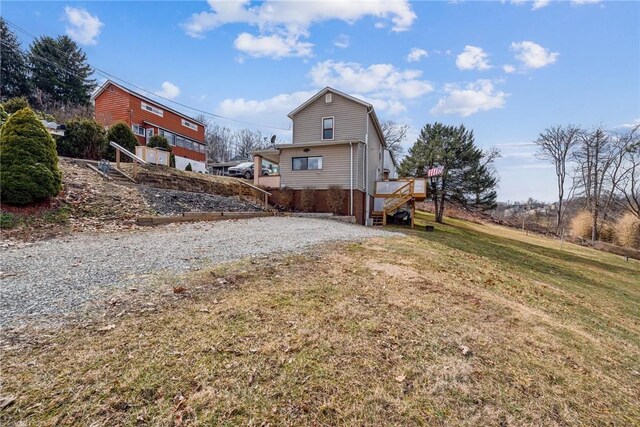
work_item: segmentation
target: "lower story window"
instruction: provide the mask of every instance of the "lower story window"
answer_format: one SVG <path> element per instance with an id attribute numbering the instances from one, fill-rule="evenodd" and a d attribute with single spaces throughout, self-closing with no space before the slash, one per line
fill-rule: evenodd
<path id="1" fill-rule="evenodd" d="M 132 128 L 133 133 L 139 136 L 146 136 L 145 131 L 145 129 L 141 126 L 133 123 Z"/>
<path id="2" fill-rule="evenodd" d="M 321 155 L 316 157 L 296 157 L 292 158 L 292 170 L 322 170 L 322 159 Z"/>

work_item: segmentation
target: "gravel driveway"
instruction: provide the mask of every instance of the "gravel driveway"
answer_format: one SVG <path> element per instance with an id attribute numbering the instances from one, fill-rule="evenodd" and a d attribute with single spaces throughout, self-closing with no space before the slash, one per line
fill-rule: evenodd
<path id="1" fill-rule="evenodd" d="M 139 284 L 142 274 L 166 272 L 180 273 L 207 265 L 278 252 L 300 252 L 312 245 L 324 242 L 353 240 L 394 234 L 379 230 L 328 220 L 304 218 L 274 217 L 243 220 L 174 225 L 145 230 L 106 234 L 78 234 L 70 237 L 41 241 L 28 246 L 1 248 L 0 327 L 14 327 L 33 321 L 50 323 L 118 290 Z"/>

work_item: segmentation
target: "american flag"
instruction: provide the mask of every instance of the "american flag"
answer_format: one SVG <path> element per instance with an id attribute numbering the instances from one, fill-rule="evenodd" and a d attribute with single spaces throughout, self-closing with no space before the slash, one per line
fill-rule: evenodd
<path id="1" fill-rule="evenodd" d="M 431 177 L 440 176 L 443 172 L 444 168 L 443 166 L 439 166 L 439 167 L 432 168 L 427 171 L 427 177 Z"/>

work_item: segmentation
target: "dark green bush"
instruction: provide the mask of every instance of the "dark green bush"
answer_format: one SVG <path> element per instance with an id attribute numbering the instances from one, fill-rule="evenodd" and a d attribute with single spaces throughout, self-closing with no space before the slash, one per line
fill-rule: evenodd
<path id="1" fill-rule="evenodd" d="M 12 228 L 17 224 L 17 220 L 15 216 L 13 214 L 0 212 L 0 229 L 8 229 Z"/>
<path id="2" fill-rule="evenodd" d="M 107 147 L 104 154 L 105 158 L 111 161 L 115 161 L 115 149 L 108 144 L 109 140 L 115 142 L 131 152 L 135 154 L 135 148 L 138 144 L 138 140 L 129 126 L 123 122 L 118 122 L 110 127 L 107 133 Z M 127 156 L 121 156 L 122 161 Z"/>
<path id="3" fill-rule="evenodd" d="M 191 163 L 188 163 L 188 164 L 185 169 L 185 171 L 191 171 L 193 170 L 192 167 Z"/>
<path id="4" fill-rule="evenodd" d="M 58 162 L 55 142 L 44 126 L 38 119 L 32 109 L 26 108 L 11 115 L 3 126 L 0 136 L 0 199 L 8 204 L 24 205 L 58 195 L 61 189 L 61 174 L 58 168 Z"/>
<path id="5" fill-rule="evenodd" d="M 168 141 L 164 136 L 158 135 L 153 135 L 149 140 L 146 145 L 150 148 L 160 148 L 170 152 L 172 151 L 172 148 Z"/>
<path id="6" fill-rule="evenodd" d="M 79 120 L 72 120 L 66 123 L 65 135 L 60 140 L 58 144 L 58 152 L 61 156 L 97 160 L 101 159 L 104 152 L 107 146 L 107 137 L 106 132 L 102 126 L 94 120 L 88 119 L 81 119 Z"/>

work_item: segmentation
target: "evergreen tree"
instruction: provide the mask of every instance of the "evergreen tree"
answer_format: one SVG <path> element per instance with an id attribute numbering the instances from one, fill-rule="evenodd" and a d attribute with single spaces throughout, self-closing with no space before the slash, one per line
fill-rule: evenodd
<path id="1" fill-rule="evenodd" d="M 100 160 L 105 151 L 108 144 L 106 130 L 94 120 L 86 119 L 68 121 L 65 125 L 65 135 L 58 141 L 58 153 L 62 156 L 96 160 Z"/>
<path id="2" fill-rule="evenodd" d="M 135 153 L 135 147 L 139 144 L 137 139 L 130 127 L 125 122 L 118 122 L 110 127 L 107 133 L 107 140 L 115 142 L 132 153 Z M 112 161 L 115 161 L 115 149 L 108 144 L 105 153 L 105 158 Z"/>
<path id="3" fill-rule="evenodd" d="M 61 174 L 58 168 L 58 160 L 54 141 L 52 137 L 31 109 L 25 108 L 11 115 L 3 126 L 0 133 L 0 199 L 4 202 L 11 204 L 24 205 L 55 196 L 61 191 Z"/>
<path id="4" fill-rule="evenodd" d="M 25 56 L 21 49 L 20 44 L 15 34 L 9 28 L 4 20 L 0 17 L 0 100 L 4 100 L 16 97 L 29 97 L 31 93 L 28 77 L 28 68 Z"/>
<path id="5" fill-rule="evenodd" d="M 90 101 L 90 96 L 96 85 L 95 79 L 91 79 L 92 70 L 87 61 L 86 54 L 78 47 L 76 43 L 67 36 L 60 36 L 56 39 L 45 35 L 32 43 L 28 54 L 28 60 L 31 72 L 31 83 L 37 90 L 41 106 L 50 106 L 54 104 L 71 105 L 88 105 Z"/>
<path id="6" fill-rule="evenodd" d="M 435 203 L 436 222 L 442 222 L 446 203 L 454 203 L 467 209 L 482 210 L 490 209 L 495 206 L 496 196 L 495 187 L 498 182 L 491 164 L 498 152 L 485 153 L 475 146 L 473 132 L 468 130 L 462 125 L 455 127 L 437 123 L 424 125 L 416 142 L 400 165 L 400 174 L 404 176 L 424 177 L 430 168 L 442 166 L 443 170 L 441 176 L 430 179 L 430 191 Z"/>

